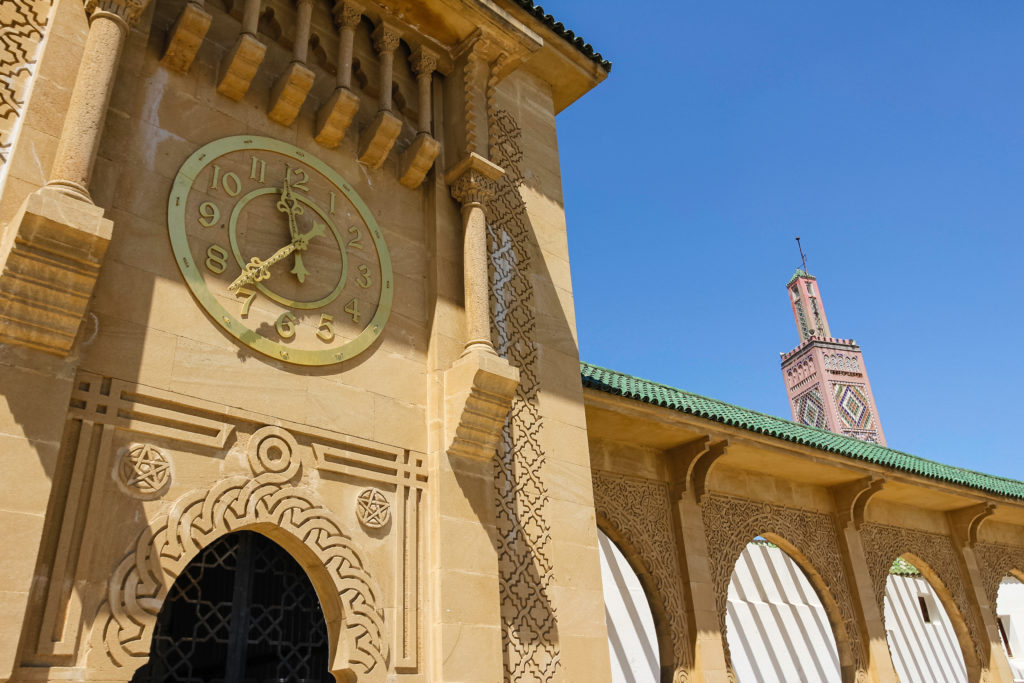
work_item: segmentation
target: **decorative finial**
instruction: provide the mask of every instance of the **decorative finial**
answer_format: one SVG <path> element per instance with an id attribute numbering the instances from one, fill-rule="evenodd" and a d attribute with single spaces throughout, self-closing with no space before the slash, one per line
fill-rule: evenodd
<path id="1" fill-rule="evenodd" d="M 801 238 L 798 236 L 794 239 L 796 239 L 802 262 L 802 267 L 804 275 L 808 274 L 806 264 L 806 258 L 802 250 L 801 241 L 800 243 Z"/>

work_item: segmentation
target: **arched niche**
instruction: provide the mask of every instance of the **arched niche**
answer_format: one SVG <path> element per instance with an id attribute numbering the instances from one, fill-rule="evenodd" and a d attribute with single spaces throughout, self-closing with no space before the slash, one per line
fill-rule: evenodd
<path id="1" fill-rule="evenodd" d="M 980 672 L 967 626 L 949 591 L 934 570 L 918 556 L 908 553 L 895 559 L 885 583 L 883 620 L 894 669 L 903 683 L 932 683 L 937 680 L 952 683 L 965 683 L 979 680 Z"/>
<path id="2" fill-rule="evenodd" d="M 773 538 L 758 537 L 745 546 L 736 561 L 730 578 L 726 608 L 726 634 L 732 669 L 738 683 L 751 683 L 765 681 L 815 681 L 839 683 L 843 678 L 836 632 L 842 633 L 842 624 L 837 622 L 837 607 L 827 608 L 825 602 L 831 600 L 825 590 L 823 600 L 819 587 L 814 586 L 815 578 L 820 584 L 820 577 L 797 550 L 783 539 L 769 534 Z M 810 573 L 804 570 L 802 563 L 810 567 Z"/>
<path id="3" fill-rule="evenodd" d="M 613 683 L 657 683 L 661 678 L 661 661 L 660 648 L 654 613 L 641 578 L 628 561 L 626 556 L 611 538 L 599 528 L 598 535 L 606 620 Z"/>
<path id="4" fill-rule="evenodd" d="M 157 616 L 148 662 L 135 672 L 131 683 L 166 683 L 183 680 L 285 680 L 309 683 L 335 683 L 335 677 L 329 668 L 329 644 L 326 621 L 316 591 L 302 566 L 282 547 L 262 534 L 252 531 L 238 531 L 222 535 L 198 553 L 175 580 Z"/>

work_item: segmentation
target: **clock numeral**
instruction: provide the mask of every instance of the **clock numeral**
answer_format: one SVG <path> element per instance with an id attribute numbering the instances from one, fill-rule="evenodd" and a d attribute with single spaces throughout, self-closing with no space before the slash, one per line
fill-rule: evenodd
<path id="1" fill-rule="evenodd" d="M 262 184 L 265 180 L 266 162 L 254 155 L 251 158 L 251 165 L 250 178 Z"/>
<path id="2" fill-rule="evenodd" d="M 207 258 L 205 262 L 207 268 L 212 272 L 216 274 L 222 274 L 226 268 L 228 255 L 225 249 L 213 243 L 207 250 Z"/>
<path id="3" fill-rule="evenodd" d="M 309 178 L 308 174 L 303 168 L 293 168 L 289 166 L 287 169 L 287 173 L 290 181 L 291 175 L 301 176 L 301 180 L 295 182 L 291 182 L 291 188 L 294 189 L 309 192 L 309 185 L 308 187 Z"/>
<path id="4" fill-rule="evenodd" d="M 278 335 L 283 339 L 292 339 L 295 335 L 295 317 L 293 313 L 289 311 L 285 311 L 276 320 L 275 325 Z"/>
<path id="5" fill-rule="evenodd" d="M 217 206 L 210 201 L 201 203 L 198 209 L 200 216 L 198 220 L 201 225 L 208 228 L 215 226 L 220 219 L 220 212 Z"/>
<path id="6" fill-rule="evenodd" d="M 229 172 L 221 176 L 221 170 L 219 165 L 213 164 L 213 172 L 209 189 L 214 190 L 218 189 L 219 185 L 229 196 L 234 197 L 240 193 L 242 185 L 237 173 Z"/>
<path id="7" fill-rule="evenodd" d="M 360 274 L 356 281 L 357 285 L 361 288 L 365 289 L 370 287 L 371 283 L 368 266 L 364 264 L 360 264 L 358 268 Z"/>
<path id="8" fill-rule="evenodd" d="M 235 291 L 236 297 L 245 296 L 246 298 L 242 305 L 241 312 L 241 317 L 245 318 L 249 315 L 250 308 L 257 294 L 256 290 L 252 290 L 245 287 L 240 287 Z"/>
<path id="9" fill-rule="evenodd" d="M 329 342 L 333 341 L 335 334 L 333 327 L 333 316 L 326 314 L 322 314 L 318 328 L 316 333 L 317 337 L 325 342 Z"/>
<path id="10" fill-rule="evenodd" d="M 353 322 L 358 324 L 360 320 L 360 314 L 358 308 L 358 301 L 355 299 L 353 299 L 342 309 L 346 312 L 350 314 Z"/>
<path id="11" fill-rule="evenodd" d="M 355 225 L 348 227 L 348 232 L 355 236 L 346 243 L 346 248 L 353 249 L 364 249 L 361 240 L 361 232 Z"/>

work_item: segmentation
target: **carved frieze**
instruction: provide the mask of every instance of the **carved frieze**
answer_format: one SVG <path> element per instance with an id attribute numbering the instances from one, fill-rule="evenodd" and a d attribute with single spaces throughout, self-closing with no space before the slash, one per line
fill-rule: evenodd
<path id="1" fill-rule="evenodd" d="M 628 478 L 595 471 L 592 476 L 594 488 L 595 509 L 598 515 L 614 527 L 616 532 L 626 539 L 639 556 L 626 559 L 640 562 L 653 579 L 656 593 L 667 619 L 672 643 L 674 683 L 685 681 L 692 666 L 693 655 L 687 633 L 686 605 L 682 590 L 683 582 L 678 557 L 678 542 L 669 523 L 673 512 L 667 484 L 648 480 Z"/>

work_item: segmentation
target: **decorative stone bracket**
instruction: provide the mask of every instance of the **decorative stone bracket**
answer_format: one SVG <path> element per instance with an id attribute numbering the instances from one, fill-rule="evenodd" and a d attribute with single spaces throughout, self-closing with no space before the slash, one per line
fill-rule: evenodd
<path id="1" fill-rule="evenodd" d="M 852 523 L 855 529 L 859 530 L 864 521 L 866 507 L 871 498 L 881 490 L 885 483 L 885 478 L 876 476 L 870 476 L 831 487 L 833 497 L 840 528 L 845 528 L 848 524 Z"/>
<path id="2" fill-rule="evenodd" d="M 167 46 L 161 61 L 167 68 L 183 73 L 188 72 L 212 22 L 212 15 L 204 10 L 201 4 L 194 0 L 190 0 L 185 5 L 171 30 Z"/>
<path id="3" fill-rule="evenodd" d="M 969 548 L 973 548 L 977 544 L 979 527 L 984 520 L 994 514 L 996 505 L 992 503 L 978 503 L 978 504 L 951 511 L 947 513 L 950 525 L 956 537 Z"/>
<path id="4" fill-rule="evenodd" d="M 53 189 L 45 188 L 29 195 L 8 227 L 8 242 L 0 250 L 0 342 L 13 343 L 63 356 L 70 351 L 89 303 L 112 232 L 113 222 L 103 217 L 103 210 L 89 203 L 80 201 Z"/>
<path id="5" fill-rule="evenodd" d="M 706 492 L 706 481 L 712 466 L 727 452 L 728 441 L 724 440 L 709 444 L 709 437 L 703 436 L 669 450 L 675 485 L 672 491 L 677 499 L 687 490 L 692 490 L 697 503 L 701 504 Z"/>
<path id="6" fill-rule="evenodd" d="M 444 381 L 446 438 L 447 452 L 452 455 L 488 460 L 493 458 L 501 435 L 501 430 L 509 410 L 514 392 L 519 383 L 519 370 L 497 355 L 480 351 L 474 351 L 464 355 L 445 372 Z"/>

